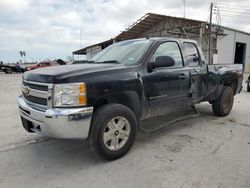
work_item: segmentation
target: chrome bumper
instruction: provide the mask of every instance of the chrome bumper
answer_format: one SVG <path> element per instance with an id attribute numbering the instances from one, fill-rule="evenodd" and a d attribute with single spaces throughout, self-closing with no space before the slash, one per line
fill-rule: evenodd
<path id="1" fill-rule="evenodd" d="M 65 138 L 84 139 L 88 138 L 91 121 L 92 116 L 93 112 L 93 107 L 75 108 L 59 108 L 49 109 L 45 111 L 42 111 L 35 109 L 27 104 L 24 100 L 22 96 L 18 97 L 19 112 L 23 120 L 22 121 L 24 126 L 27 131 L 39 133 L 45 136 L 57 138 Z"/>

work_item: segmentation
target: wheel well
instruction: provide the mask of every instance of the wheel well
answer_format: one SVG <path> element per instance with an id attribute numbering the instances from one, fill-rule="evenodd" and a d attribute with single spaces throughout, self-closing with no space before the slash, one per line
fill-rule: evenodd
<path id="1" fill-rule="evenodd" d="M 102 106 L 105 106 L 103 105 L 108 104 L 107 100 L 103 98 L 99 99 L 98 99 L 94 105 L 94 112 L 99 108 Z"/>
<path id="2" fill-rule="evenodd" d="M 236 80 L 231 80 L 229 81 L 225 83 L 224 82 L 224 86 L 227 86 L 232 88 L 234 93 L 235 94 L 236 94 L 238 85 L 238 81 Z"/>
<path id="3" fill-rule="evenodd" d="M 135 92 L 123 92 L 121 93 L 117 93 L 104 96 L 96 101 L 94 105 L 94 112 L 99 108 L 104 105 L 111 103 L 114 103 L 121 104 L 128 107 L 129 108 L 134 112 L 138 120 L 140 117 L 141 110 L 140 107 L 140 102 L 138 94 Z"/>

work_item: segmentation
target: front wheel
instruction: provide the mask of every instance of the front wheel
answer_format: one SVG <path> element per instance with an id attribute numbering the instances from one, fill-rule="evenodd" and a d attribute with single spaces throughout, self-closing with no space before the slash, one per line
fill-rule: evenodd
<path id="1" fill-rule="evenodd" d="M 248 81 L 247 86 L 247 92 L 250 92 L 250 81 Z"/>
<path id="2" fill-rule="evenodd" d="M 233 106 L 234 98 L 234 93 L 231 87 L 228 87 L 224 86 L 222 91 L 220 97 L 212 103 L 212 105 L 213 113 L 217 116 L 227 116 L 231 111 Z"/>
<path id="3" fill-rule="evenodd" d="M 93 117 L 91 135 L 89 140 L 92 147 L 93 151 L 102 157 L 108 160 L 112 160 L 117 159 L 125 155 L 130 149 L 134 143 L 136 135 L 137 125 L 137 120 L 133 112 L 127 107 L 123 105 L 117 104 L 108 104 L 99 108 L 95 113 Z"/>

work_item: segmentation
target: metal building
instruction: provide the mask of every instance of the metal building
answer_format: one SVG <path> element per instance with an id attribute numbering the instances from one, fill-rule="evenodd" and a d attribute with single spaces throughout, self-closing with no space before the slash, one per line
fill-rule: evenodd
<path id="1" fill-rule="evenodd" d="M 192 39 L 198 41 L 205 55 L 206 59 L 208 59 L 209 53 L 209 25 L 207 22 L 184 18 L 174 17 L 163 15 L 151 13 L 147 13 L 142 17 L 122 32 L 116 37 L 106 41 L 83 48 L 73 52 L 73 56 L 76 55 L 87 55 L 87 59 L 91 58 L 100 51 L 115 42 L 131 39 L 139 38 L 152 37 L 163 37 L 186 38 Z M 242 64 L 245 71 L 247 68 L 250 63 L 250 33 L 248 33 L 234 29 L 218 25 L 212 25 L 211 46 L 212 46 L 210 59 L 213 64 Z"/>

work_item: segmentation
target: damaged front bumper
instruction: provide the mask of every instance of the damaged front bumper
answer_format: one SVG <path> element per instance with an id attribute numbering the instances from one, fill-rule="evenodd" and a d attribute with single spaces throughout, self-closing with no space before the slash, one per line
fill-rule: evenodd
<path id="1" fill-rule="evenodd" d="M 22 96 L 19 96 L 18 99 L 19 110 L 24 128 L 29 132 L 35 132 L 49 137 L 58 138 L 82 139 L 87 139 L 89 134 L 90 127 L 93 111 L 93 107 L 73 108 L 56 108 L 50 109 L 43 111 L 36 109 L 32 107 L 26 103 Z"/>

